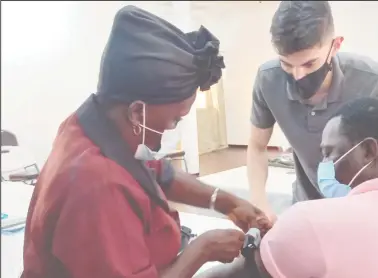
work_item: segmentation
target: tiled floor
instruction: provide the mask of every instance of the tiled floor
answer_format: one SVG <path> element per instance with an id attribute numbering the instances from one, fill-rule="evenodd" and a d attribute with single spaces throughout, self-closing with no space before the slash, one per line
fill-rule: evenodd
<path id="1" fill-rule="evenodd" d="M 199 163 L 200 165 L 200 176 L 203 176 L 223 171 L 240 167 L 246 165 L 247 149 L 246 147 L 230 147 L 225 149 L 201 155 Z M 277 152 L 269 152 L 269 157 L 271 158 L 277 156 Z"/>

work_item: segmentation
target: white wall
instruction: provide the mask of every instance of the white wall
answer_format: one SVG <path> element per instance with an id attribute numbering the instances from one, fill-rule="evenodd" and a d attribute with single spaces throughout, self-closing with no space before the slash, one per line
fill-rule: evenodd
<path id="1" fill-rule="evenodd" d="M 184 30 L 190 31 L 190 14 L 186 13 L 182 5 L 175 9 L 169 1 L 161 2 L 117 1 L 103 2 L 87 2 L 80 1 L 76 2 L 2 2 L 2 80 L 1 84 L 2 100 L 1 104 L 2 122 L 2 129 L 9 129 L 17 135 L 20 143 L 34 153 L 37 161 L 41 166 L 45 161 L 48 155 L 59 124 L 81 104 L 96 89 L 101 55 L 109 34 L 115 13 L 123 6 L 127 4 L 134 4 L 153 12 L 177 25 Z M 190 172 L 199 173 L 199 168 L 195 109 L 184 120 L 182 133 L 184 138 L 183 146 L 188 154 L 188 164 Z"/>
<path id="2" fill-rule="evenodd" d="M 196 21 L 201 22 L 216 34 L 221 40 L 221 47 L 225 56 L 226 66 L 224 81 L 227 131 L 228 144 L 244 145 L 248 143 L 250 124 L 249 120 L 252 98 L 252 86 L 257 69 L 260 64 L 276 56 L 270 43 L 269 29 L 272 17 L 280 1 L 263 1 L 259 3 L 255 1 L 240 2 L 236 1 L 228 2 L 196 3 L 194 14 Z M 333 11 L 337 35 L 342 35 L 346 37 L 341 50 L 364 54 L 378 60 L 378 1 L 356 1 L 347 2 L 343 1 L 337 2 L 332 0 Z M 276 127 L 269 145 L 276 145 L 287 146 L 287 142 L 280 129 Z"/>
<path id="3" fill-rule="evenodd" d="M 75 110 L 86 97 L 96 89 L 101 54 L 111 27 L 112 19 L 115 12 L 121 5 L 116 3 L 103 3 L 99 6 L 84 2 L 3 2 L 2 7 L 2 79 L 1 86 L 2 100 L 1 104 L 2 118 L 2 128 L 11 130 L 18 136 L 20 143 L 34 153 L 38 163 L 43 163 L 49 152 L 59 124 L 71 113 Z"/>
<path id="4" fill-rule="evenodd" d="M 62 120 L 75 110 L 86 97 L 96 89 L 101 54 L 109 34 L 113 18 L 117 10 L 128 3 L 127 1 L 91 2 L 56 2 L 2 2 L 2 51 L 1 114 L 2 128 L 10 129 L 18 135 L 20 143 L 34 153 L 39 163 L 43 163 L 49 152 L 58 127 Z M 196 29 L 202 24 L 210 29 L 221 41 L 221 50 L 225 57 L 227 68 L 223 77 L 228 144 L 247 144 L 250 126 L 249 122 L 253 81 L 258 65 L 276 55 L 270 44 L 269 25 L 278 2 L 259 1 L 230 1 L 226 2 L 192 1 L 190 18 L 186 12 L 189 6 L 174 7 L 170 1 L 152 2 L 129 1 L 157 14 L 177 25 L 185 31 Z M 345 36 L 343 50 L 361 53 L 378 59 L 378 2 L 354 1 L 333 3 L 335 20 L 337 33 Z M 192 111 L 188 117 L 183 135 L 186 151 L 192 155 L 191 172 L 195 172 L 198 167 L 198 150 L 195 115 Z M 282 134 L 276 129 L 271 144 L 284 144 L 285 139 Z"/>

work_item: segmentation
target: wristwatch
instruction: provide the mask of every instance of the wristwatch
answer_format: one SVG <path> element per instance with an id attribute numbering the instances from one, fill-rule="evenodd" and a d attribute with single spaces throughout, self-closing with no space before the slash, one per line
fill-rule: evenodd
<path id="1" fill-rule="evenodd" d="M 261 242 L 261 238 L 259 229 L 253 228 L 252 228 L 246 233 L 241 253 L 248 261 L 248 259 L 252 259 L 254 255 L 254 250 L 259 248 L 260 242 Z"/>
<path id="2" fill-rule="evenodd" d="M 188 245 L 191 239 L 197 236 L 197 235 L 192 233 L 192 229 L 189 229 L 191 228 L 184 226 L 182 226 L 180 227 L 181 231 L 181 245 L 180 252 Z"/>

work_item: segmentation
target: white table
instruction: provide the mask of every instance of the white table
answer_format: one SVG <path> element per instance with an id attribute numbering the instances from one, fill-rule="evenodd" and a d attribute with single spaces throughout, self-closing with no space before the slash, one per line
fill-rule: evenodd
<path id="1" fill-rule="evenodd" d="M 180 212 L 180 218 L 181 224 L 188 227 L 192 229 L 194 234 L 199 235 L 207 231 L 215 229 L 230 229 L 232 228 L 239 229 L 232 221 L 223 218 L 211 217 L 195 214 L 190 213 Z M 198 274 L 216 265 L 221 264 L 218 262 L 209 262 L 204 265 L 197 273 Z"/>
<path id="2" fill-rule="evenodd" d="M 34 187 L 20 182 L 1 182 L 1 212 L 8 214 L 9 218 L 18 218 L 22 217 L 26 219 L 29 204 L 33 191 Z M 1 262 L 1 276 L 7 278 L 14 278 L 19 277 L 22 270 L 23 261 L 22 260 L 23 246 L 24 232 L 19 232 L 12 235 L 1 235 L 1 251 L 2 255 Z"/>
<path id="3" fill-rule="evenodd" d="M 1 209 L 3 213 L 7 213 L 11 217 L 26 217 L 30 200 L 31 198 L 34 187 L 18 182 L 2 182 L 1 187 Z M 2 242 L 1 247 L 2 256 L 1 263 L 1 276 L 7 278 L 14 278 L 19 277 L 23 267 L 23 248 L 24 232 L 20 232 L 12 235 L 2 235 L 1 238 Z M 195 234 L 199 235 L 209 230 L 216 229 L 224 229 L 237 227 L 229 220 L 204 216 L 195 214 L 180 212 L 180 217 L 182 225 L 190 227 Z M 199 272 L 203 271 L 216 264 L 216 262 L 204 265 Z"/>
<path id="4" fill-rule="evenodd" d="M 3 213 L 7 213 L 11 217 L 26 217 L 27 212 L 30 200 L 34 187 L 18 182 L 2 182 L 1 187 L 1 208 Z M 2 250 L 1 271 L 2 277 L 9 278 L 19 277 L 23 265 L 22 258 L 24 233 L 21 232 L 14 235 L 2 235 L 1 252 Z M 215 214 L 206 210 L 196 209 L 184 212 L 180 212 L 181 224 L 191 228 L 195 234 L 199 235 L 209 230 L 218 229 L 236 228 L 234 224 L 228 219 L 213 217 Z M 203 181 L 234 193 L 242 197 L 248 197 L 248 185 L 245 166 L 200 178 Z M 277 208 L 277 212 L 282 211 L 285 207 L 289 205 L 291 198 L 291 184 L 295 176 L 287 169 L 283 169 L 271 167 L 267 185 L 268 194 L 278 195 L 272 200 L 278 202 L 285 197 L 288 204 L 278 204 Z M 201 272 L 217 264 L 216 262 L 204 265 L 199 272 Z M 208 214 L 208 216 L 198 214 L 198 212 Z M 14 163 L 11 168 L 16 167 Z"/>
<path id="5" fill-rule="evenodd" d="M 36 161 L 33 155 L 26 149 L 19 146 L 1 146 L 1 150 L 5 152 L 1 154 L 2 163 L 1 168 L 2 173 L 3 172 L 12 172 L 17 170 L 22 169 L 26 166 L 36 163 Z"/>
<path id="6" fill-rule="evenodd" d="M 31 153 L 25 149 L 21 147 L 17 146 L 2 146 L 1 148 L 2 152 L 1 157 L 1 173 L 2 177 L 7 181 L 9 180 L 9 174 L 38 174 L 39 170 L 35 160 Z"/>

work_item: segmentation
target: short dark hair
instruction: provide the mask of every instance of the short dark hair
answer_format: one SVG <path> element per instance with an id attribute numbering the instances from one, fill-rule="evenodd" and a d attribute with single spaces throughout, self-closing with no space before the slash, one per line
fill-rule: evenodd
<path id="1" fill-rule="evenodd" d="M 328 37 L 334 33 L 334 23 L 331 8 L 328 1 L 282 1 L 279 6 L 273 17 L 270 30 L 272 43 L 279 54 L 284 56 L 313 47 L 318 44 L 322 44 Z"/>
<path id="2" fill-rule="evenodd" d="M 341 117 L 341 133 L 345 135 L 351 142 L 356 143 L 361 141 L 366 138 L 370 137 L 374 138 L 378 141 L 378 98 L 370 97 L 366 97 L 353 100 L 347 103 L 340 108 L 332 118 Z"/>

